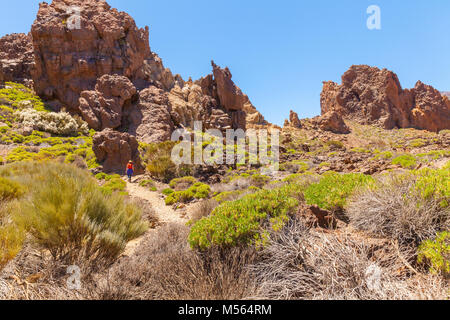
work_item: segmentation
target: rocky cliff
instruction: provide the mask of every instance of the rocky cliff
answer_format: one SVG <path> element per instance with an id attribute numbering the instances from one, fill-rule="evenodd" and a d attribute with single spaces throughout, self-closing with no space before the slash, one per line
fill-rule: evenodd
<path id="1" fill-rule="evenodd" d="M 5 82 L 10 81 L 24 84 L 28 86 L 32 86 L 31 74 L 35 64 L 34 61 L 32 39 L 30 35 L 19 33 L 8 35 L 0 38 L 0 82 Z"/>

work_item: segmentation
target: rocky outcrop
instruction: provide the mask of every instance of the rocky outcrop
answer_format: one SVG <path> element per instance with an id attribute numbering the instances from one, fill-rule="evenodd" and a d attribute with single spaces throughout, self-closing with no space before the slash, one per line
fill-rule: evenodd
<path id="1" fill-rule="evenodd" d="M 20 83 L 30 86 L 32 85 L 31 74 L 34 67 L 34 59 L 32 41 L 30 36 L 22 33 L 15 33 L 0 38 L 0 82 L 4 82 L 8 81 Z"/>
<path id="2" fill-rule="evenodd" d="M 78 108 L 83 118 L 88 124 L 92 128 L 98 131 L 108 128 L 117 129 L 122 125 L 123 109 L 131 105 L 131 100 L 136 93 L 136 89 L 129 79 L 123 76 L 115 75 L 104 75 L 98 80 L 94 91 L 83 91 L 80 96 Z"/>
<path id="3" fill-rule="evenodd" d="M 152 143 L 170 140 L 174 127 L 171 115 L 171 108 L 168 97 L 166 92 L 154 86 L 150 86 L 150 87 L 140 92 L 138 104 L 129 109 L 126 115 L 127 123 L 125 124 L 129 129 L 129 133 L 136 136 L 141 141 L 147 143 Z"/>
<path id="4" fill-rule="evenodd" d="M 93 90 L 98 78 L 106 74 L 117 74 L 128 78 L 139 88 L 144 88 L 152 84 L 168 89 L 172 87 L 175 80 L 170 71 L 164 68 L 160 59 L 151 52 L 149 44 L 149 28 L 139 29 L 132 18 L 126 13 L 113 9 L 103 0 L 53 0 L 51 5 L 41 2 L 37 17 L 32 27 L 32 32 L 36 70 L 33 75 L 35 91 L 42 97 L 48 100 L 52 100 L 69 108 L 69 110 L 77 111 L 78 103 L 81 92 Z M 79 22 L 79 28 L 75 25 Z"/>
<path id="5" fill-rule="evenodd" d="M 316 119 L 317 123 L 317 124 L 321 130 L 325 131 L 329 131 L 338 134 L 347 134 L 351 132 L 349 128 L 345 123 L 342 117 L 335 111 L 330 111 Z"/>
<path id="6" fill-rule="evenodd" d="M 425 85 L 419 81 L 413 89 L 407 89 L 403 90 L 396 74 L 386 69 L 381 70 L 377 68 L 364 65 L 358 65 L 350 68 L 342 77 L 342 85 L 325 81 L 321 95 L 321 103 L 322 115 L 333 110 L 345 118 L 354 120 L 360 123 L 378 125 L 386 129 L 401 128 L 413 128 L 437 131 L 450 128 L 450 100 L 432 87 Z"/>
<path id="7" fill-rule="evenodd" d="M 243 93 L 240 88 L 236 86 L 232 79 L 232 74 L 228 68 L 223 69 L 218 66 L 212 61 L 213 73 L 214 79 L 212 85 L 213 89 L 209 88 L 203 89 L 207 91 L 216 91 L 210 94 L 217 97 L 221 106 L 227 111 L 236 112 L 245 112 L 246 124 L 248 128 L 257 125 L 266 125 L 268 124 L 260 113 L 256 109 L 249 100 L 248 96 Z"/>
<path id="8" fill-rule="evenodd" d="M 301 122 L 299 118 L 297 113 L 291 110 L 290 113 L 289 120 L 286 119 L 284 125 L 284 127 L 299 128 L 301 128 L 302 127 Z"/>
<path id="9" fill-rule="evenodd" d="M 134 136 L 109 129 L 106 129 L 95 134 L 93 138 L 93 150 L 98 161 L 102 164 L 104 172 L 115 172 L 124 174 L 126 166 L 129 160 L 134 161 L 135 171 L 136 174 L 143 173 L 143 168 L 140 159 L 138 142 Z"/>

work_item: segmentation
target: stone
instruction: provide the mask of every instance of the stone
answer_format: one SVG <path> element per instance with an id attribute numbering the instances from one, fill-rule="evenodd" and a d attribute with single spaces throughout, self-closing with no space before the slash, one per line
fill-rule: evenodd
<path id="1" fill-rule="evenodd" d="M 36 67 L 33 73 L 34 88 L 38 95 L 48 100 L 55 100 L 72 111 L 77 111 L 81 92 L 94 90 L 98 78 L 106 74 L 117 74 L 128 78 L 139 89 L 145 88 L 152 84 L 169 90 L 174 84 L 176 79 L 169 70 L 164 68 L 161 61 L 157 55 L 152 53 L 149 44 L 149 28 L 139 29 L 134 20 L 126 13 L 113 9 L 103 0 L 53 0 L 51 4 L 44 2 L 40 4 L 39 10 L 31 31 L 33 43 Z M 74 6 L 79 8 L 80 14 L 79 18 L 80 28 L 72 28 L 69 24 L 74 18 L 69 8 Z"/>
<path id="2" fill-rule="evenodd" d="M 317 119 L 318 123 L 318 125 L 321 130 L 328 131 L 338 134 L 347 134 L 351 132 L 349 128 L 345 123 L 342 117 L 343 116 L 340 116 L 338 112 L 334 111 L 329 111 L 331 112 L 326 113 Z"/>
<path id="3" fill-rule="evenodd" d="M 78 108 L 83 119 L 88 123 L 89 127 L 98 131 L 108 128 L 117 129 L 122 125 L 123 109 L 131 105 L 131 101 L 136 93 L 136 89 L 129 79 L 123 76 L 115 75 L 105 75 L 99 78 L 95 87 L 95 91 L 83 91 L 80 96 Z"/>
<path id="4" fill-rule="evenodd" d="M 126 166 L 129 160 L 134 161 L 135 170 L 135 174 L 140 174 L 144 172 L 140 158 L 138 141 L 135 137 L 127 133 L 123 133 L 110 129 L 106 129 L 93 135 L 93 149 L 98 161 L 102 164 L 104 172 L 112 172 L 121 174 L 125 174 Z"/>
<path id="5" fill-rule="evenodd" d="M 34 67 L 35 67 L 32 40 L 31 36 L 21 33 L 14 33 L 0 38 L 0 82 L 15 82 L 24 84 L 28 86 L 32 86 L 32 78 L 31 74 Z"/>
<path id="6" fill-rule="evenodd" d="M 357 65 L 351 67 L 342 77 L 342 85 L 331 82 L 324 82 L 321 98 L 321 105 L 322 115 L 334 110 L 344 118 L 353 120 L 363 124 L 377 125 L 386 129 L 401 128 L 411 128 L 422 129 L 436 132 L 445 129 L 450 129 L 450 102 L 449 98 L 430 86 L 424 84 L 419 81 L 413 89 L 402 89 L 397 75 L 391 71 L 365 65 Z"/>

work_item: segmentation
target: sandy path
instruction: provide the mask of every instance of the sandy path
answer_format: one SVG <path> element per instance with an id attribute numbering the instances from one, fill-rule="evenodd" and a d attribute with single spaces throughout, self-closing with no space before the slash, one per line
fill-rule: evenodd
<path id="1" fill-rule="evenodd" d="M 138 186 L 138 183 L 129 183 L 127 180 L 127 191 L 130 196 L 143 199 L 148 201 L 151 205 L 155 214 L 158 219 L 160 224 L 163 225 L 169 223 L 180 223 L 185 224 L 190 220 L 186 217 L 182 217 L 181 213 L 177 212 L 170 206 L 166 205 L 163 197 L 157 192 L 150 191 L 148 188 Z M 136 250 L 141 242 L 153 232 L 157 229 L 149 229 L 144 235 L 139 238 L 133 240 L 128 243 L 125 250 L 124 255 L 127 256 L 131 256 Z"/>

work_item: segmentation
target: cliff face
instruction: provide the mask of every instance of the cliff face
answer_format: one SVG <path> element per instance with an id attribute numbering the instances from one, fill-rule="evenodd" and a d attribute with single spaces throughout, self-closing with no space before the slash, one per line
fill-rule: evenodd
<path id="1" fill-rule="evenodd" d="M 113 9 L 103 0 L 54 0 L 51 4 L 41 3 L 36 19 L 31 28 L 36 66 L 33 78 L 36 93 L 48 100 L 53 100 L 70 109 L 77 111 L 79 98 L 82 91 L 93 90 L 99 77 L 106 74 L 115 74 L 125 76 L 138 86 L 145 87 L 153 81 L 158 81 L 160 86 L 172 86 L 173 78 L 170 73 L 164 69 L 160 60 L 151 53 L 148 39 L 149 35 L 148 28 L 139 29 L 132 18 L 127 14 Z M 69 8 L 77 6 L 79 15 L 75 15 Z M 150 75 L 154 69 L 154 78 Z M 79 23 L 79 28 L 74 24 Z"/>
<path id="2" fill-rule="evenodd" d="M 32 40 L 31 36 L 22 33 L 18 34 L 7 35 L 1 38 L 0 39 L 0 82 L 5 82 L 9 81 L 21 83 L 30 86 L 32 85 L 31 74 L 35 65 L 34 60 Z"/>
<path id="3" fill-rule="evenodd" d="M 365 124 L 373 124 L 378 125 L 386 129 L 398 128 L 413 128 L 437 131 L 450 128 L 450 103 L 449 98 L 430 86 L 426 85 L 419 81 L 413 89 L 402 89 L 396 74 L 386 69 L 381 70 L 377 68 L 364 65 L 351 67 L 342 77 L 342 85 L 325 81 L 321 95 L 321 105 L 322 115 L 330 111 L 335 111 L 344 117 Z"/>

